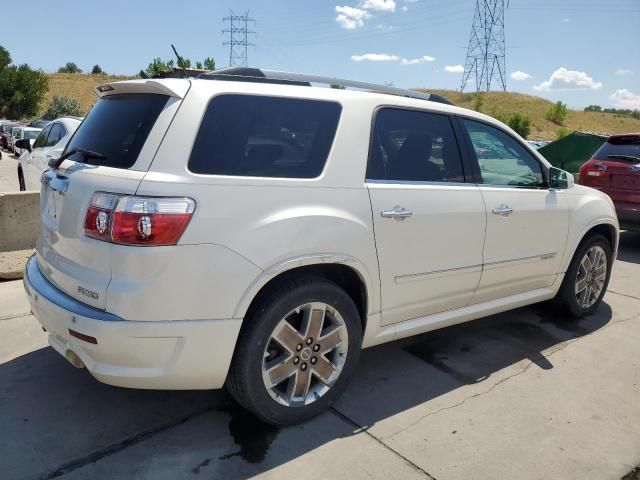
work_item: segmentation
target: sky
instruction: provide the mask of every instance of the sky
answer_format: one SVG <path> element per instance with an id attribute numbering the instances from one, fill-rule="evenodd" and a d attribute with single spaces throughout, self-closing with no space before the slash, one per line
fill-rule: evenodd
<path id="1" fill-rule="evenodd" d="M 96 63 L 111 74 L 135 74 L 155 57 L 172 58 L 171 43 L 175 44 L 180 54 L 193 60 L 214 57 L 218 69 L 229 65 L 229 47 L 222 44 L 229 36 L 223 33 L 223 19 L 232 9 L 237 15 L 248 11 L 255 21 L 248 54 L 249 66 L 339 77 L 376 83 L 391 83 L 398 87 L 459 89 L 474 12 L 475 0 L 286 0 L 204 1 L 60 0 L 56 2 L 31 0 L 14 22 L 3 22 L 0 44 L 9 50 L 15 63 L 25 63 L 50 73 L 71 60 L 87 71 Z M 574 109 L 596 104 L 607 107 L 640 108 L 640 0 L 510 0 L 505 15 L 507 89 L 565 102 Z M 476 91 L 472 83 L 465 91 Z"/>

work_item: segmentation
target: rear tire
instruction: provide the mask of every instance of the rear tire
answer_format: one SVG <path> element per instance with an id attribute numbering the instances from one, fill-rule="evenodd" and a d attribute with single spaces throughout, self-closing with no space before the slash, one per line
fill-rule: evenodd
<path id="1" fill-rule="evenodd" d="M 607 289 L 611 273 L 612 257 L 612 247 L 609 242 L 604 236 L 597 234 L 592 234 L 583 241 L 577 249 L 566 272 L 561 286 L 554 300 L 555 305 L 565 313 L 574 318 L 581 318 L 592 313 L 598 308 Z"/>
<path id="2" fill-rule="evenodd" d="M 280 426 L 293 425 L 309 420 L 329 408 L 346 387 L 347 382 L 358 362 L 362 339 L 362 326 L 358 310 L 349 295 L 337 285 L 323 278 L 314 276 L 287 280 L 266 294 L 250 312 L 240 334 L 227 380 L 227 389 L 237 402 L 265 422 Z"/>
<path id="3" fill-rule="evenodd" d="M 19 190 L 22 191 L 26 191 L 26 186 L 22 170 L 20 169 L 18 170 L 18 174 Z"/>

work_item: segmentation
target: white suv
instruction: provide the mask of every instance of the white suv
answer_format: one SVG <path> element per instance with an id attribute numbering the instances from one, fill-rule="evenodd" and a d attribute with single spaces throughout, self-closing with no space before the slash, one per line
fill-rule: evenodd
<path id="1" fill-rule="evenodd" d="M 226 385 L 238 402 L 267 422 L 284 425 L 303 421 L 327 409 L 345 387 L 363 348 L 549 299 L 577 318 L 595 311 L 605 294 L 618 241 L 618 224 L 611 200 L 601 192 L 574 184 L 571 175 L 554 168 L 505 125 L 487 116 L 454 106 L 436 96 L 343 80 L 249 69 L 229 69 L 193 77 L 112 82 L 95 88 L 100 98 L 69 143 L 62 157 L 42 176 L 41 231 L 36 254 L 26 265 L 25 284 L 34 314 L 49 333 L 50 345 L 77 367 L 85 367 L 99 381 L 118 386 L 153 389 L 216 389 Z M 336 83 L 369 91 L 311 87 L 318 82 Z"/>

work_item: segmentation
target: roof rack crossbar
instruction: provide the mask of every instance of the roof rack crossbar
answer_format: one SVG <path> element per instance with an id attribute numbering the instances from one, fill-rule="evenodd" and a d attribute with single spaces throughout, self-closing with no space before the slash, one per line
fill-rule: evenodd
<path id="1" fill-rule="evenodd" d="M 270 83 L 279 83 L 303 85 L 307 85 L 314 83 L 329 85 L 335 85 L 380 93 L 389 94 L 416 99 L 431 101 L 447 104 L 452 104 L 449 100 L 439 95 L 427 93 L 423 93 L 405 89 L 389 86 L 324 76 L 295 73 L 269 70 L 263 70 L 251 68 L 233 68 L 233 67 L 202 74 L 198 77 L 203 78 L 225 80 L 239 80 Z"/>

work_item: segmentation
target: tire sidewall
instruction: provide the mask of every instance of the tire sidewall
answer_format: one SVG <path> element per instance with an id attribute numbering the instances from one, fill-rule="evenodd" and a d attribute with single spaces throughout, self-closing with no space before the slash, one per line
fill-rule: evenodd
<path id="1" fill-rule="evenodd" d="M 358 362 L 362 339 L 362 329 L 358 311 L 350 297 L 337 285 L 323 279 L 311 281 L 291 290 L 278 298 L 274 298 L 253 312 L 239 340 L 237 361 L 233 367 L 234 372 L 247 394 L 236 399 L 244 406 L 269 423 L 284 425 L 299 423 L 315 416 L 329 408 L 344 389 L 347 382 Z M 263 353 L 274 329 L 283 318 L 298 306 L 313 302 L 322 302 L 336 309 L 343 318 L 348 334 L 348 351 L 346 360 L 340 375 L 332 387 L 321 397 L 312 403 L 301 407 L 287 407 L 278 403 L 272 398 L 264 385 L 262 374 Z"/>

